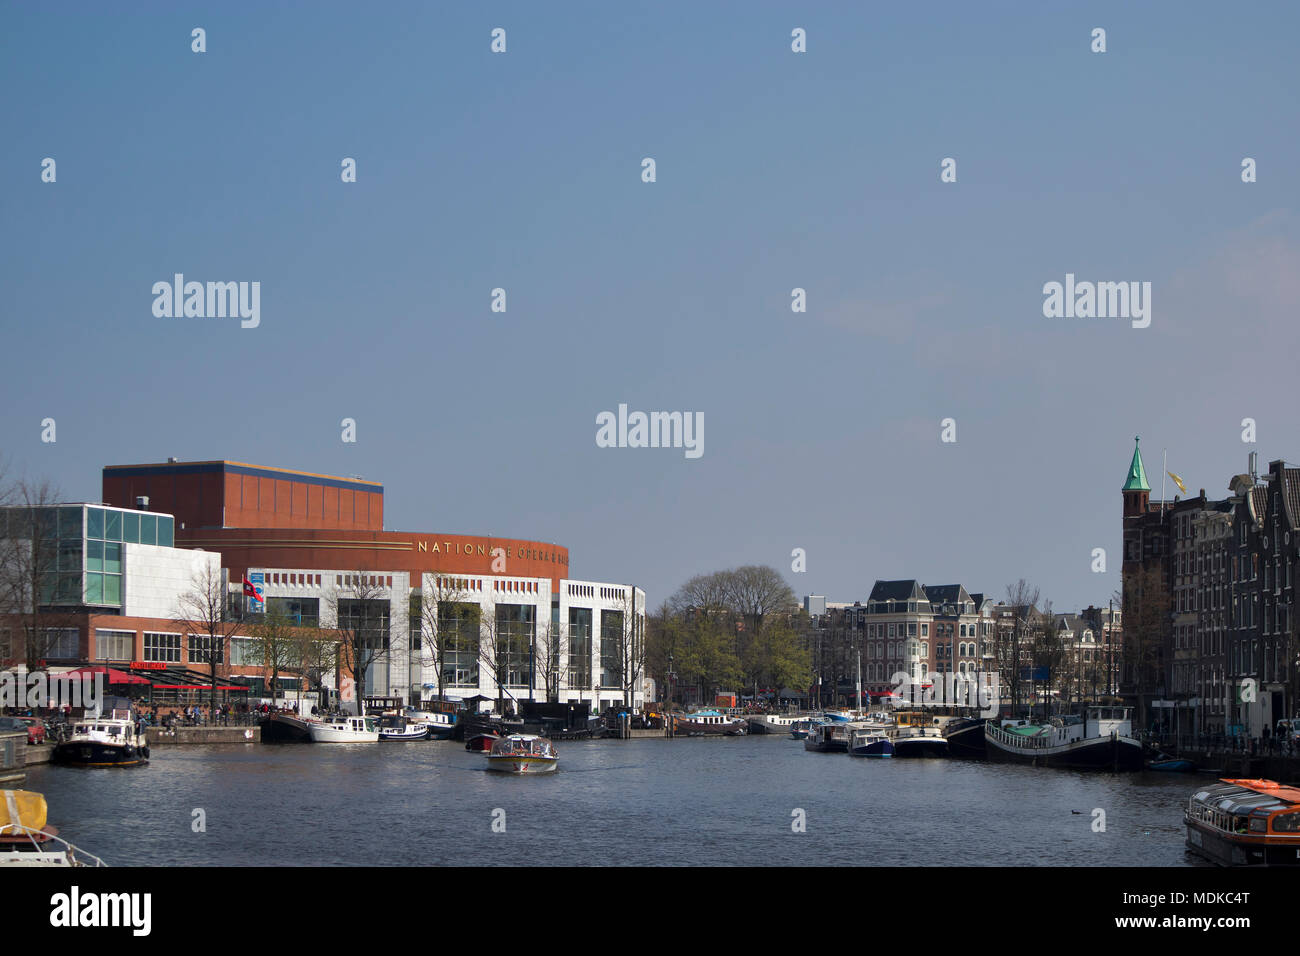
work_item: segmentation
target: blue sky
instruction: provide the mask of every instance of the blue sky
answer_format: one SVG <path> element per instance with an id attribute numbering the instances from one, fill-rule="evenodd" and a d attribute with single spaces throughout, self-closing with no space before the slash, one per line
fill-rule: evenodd
<path id="1" fill-rule="evenodd" d="M 636 582 L 656 605 L 692 574 L 753 562 L 780 568 L 797 592 L 864 600 L 875 578 L 915 577 L 1001 595 L 1017 577 L 1030 578 L 1060 609 L 1104 602 L 1119 583 L 1121 493 L 1135 433 L 1142 434 L 1148 472 L 1159 477 L 1161 448 L 1191 489 L 1222 496 L 1247 457 L 1300 459 L 1300 427 L 1293 410 L 1300 296 L 1295 42 L 1300 15 L 1294 4 L 629 4 L 529 3 L 345 5 L 6 4 L 0 12 L 0 254 L 4 268 L 0 451 L 18 473 L 54 478 L 69 499 L 97 499 L 103 464 L 223 458 L 382 480 L 391 529 L 529 537 L 569 546 L 574 577 Z M 261 326 L 242 330 L 237 320 L 155 318 L 151 286 L 179 272 L 196 281 L 261 281 Z M 1069 273 L 1083 280 L 1152 282 L 1152 322 L 1044 318 L 1042 285 Z M 596 447 L 596 415 L 618 407 L 703 413 L 705 453 Z M 1109 573 L 1090 572 L 1092 548 L 1108 549 Z M 340 182 L 341 158 L 357 159 L 358 182 Z M 957 159 L 957 183 L 939 182 L 942 158 Z M 807 289 L 808 312 L 791 313 L 791 288 Z M 1241 183 L 1242 157 L 1257 160 L 1258 183 Z M 940 443 L 940 420 L 957 420 L 957 443 Z M 489 52 L 492 28 L 507 30 L 507 53 Z M 807 30 L 808 53 L 790 52 L 792 28 Z M 1092 28 L 1107 29 L 1107 53 L 1090 52 Z M 1241 443 L 1244 417 L 1258 422 L 1258 445 Z M 190 52 L 192 28 L 206 29 L 207 53 Z M 507 312 L 489 311 L 494 287 L 507 289 Z M 356 419 L 358 442 L 341 442 L 341 419 Z M 40 182 L 45 156 L 57 160 L 57 183 Z M 790 572 L 793 548 L 806 549 L 807 573 Z M 657 183 L 640 181 L 645 156 L 657 160 Z M 57 420 L 57 443 L 40 442 L 45 417 Z"/>

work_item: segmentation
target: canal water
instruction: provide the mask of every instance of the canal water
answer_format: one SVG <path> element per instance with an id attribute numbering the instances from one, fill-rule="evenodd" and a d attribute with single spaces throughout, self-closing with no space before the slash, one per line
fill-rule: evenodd
<path id="1" fill-rule="evenodd" d="M 553 775 L 518 777 L 487 772 L 484 757 L 454 742 L 355 744 L 157 746 L 146 768 L 30 767 L 26 788 L 44 792 L 61 835 L 113 865 L 364 865 L 387 866 L 472 865 L 1077 865 L 1196 866 L 1185 850 L 1180 810 L 1202 776 L 1177 774 L 1097 774 L 953 760 L 871 760 L 806 752 L 801 742 L 775 736 L 559 742 L 560 770 Z"/>

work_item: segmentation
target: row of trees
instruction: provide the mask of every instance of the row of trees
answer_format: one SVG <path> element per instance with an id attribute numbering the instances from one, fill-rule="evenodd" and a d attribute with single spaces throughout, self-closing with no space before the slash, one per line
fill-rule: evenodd
<path id="1" fill-rule="evenodd" d="M 807 640 L 806 617 L 800 610 L 793 591 L 776 570 L 767 566 L 747 566 L 692 577 L 650 617 L 647 647 L 647 670 L 673 684 L 672 691 L 693 687 L 701 701 L 710 702 L 719 690 L 751 689 L 756 695 L 761 689 L 807 688 L 812 679 L 811 658 Z"/>

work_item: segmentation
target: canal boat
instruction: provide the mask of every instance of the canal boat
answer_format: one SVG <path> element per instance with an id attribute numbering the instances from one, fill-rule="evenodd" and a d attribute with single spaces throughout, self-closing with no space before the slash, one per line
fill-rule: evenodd
<path id="1" fill-rule="evenodd" d="M 379 742 L 379 731 L 374 717 L 346 716 L 332 720 L 312 722 L 309 727 L 312 741 L 316 743 L 334 743 Z"/>
<path id="2" fill-rule="evenodd" d="M 489 731 L 472 735 L 466 739 L 465 746 L 465 750 L 488 753 L 497 740 L 502 739 L 502 735 L 495 733 Z"/>
<path id="3" fill-rule="evenodd" d="M 949 756 L 970 759 L 986 759 L 986 748 L 984 728 L 985 717 L 959 717 L 951 720 L 945 725 L 943 731 L 948 743 Z"/>
<path id="4" fill-rule="evenodd" d="M 39 867 L 106 866 L 101 859 L 80 849 L 58 836 L 58 828 L 47 825 L 47 805 L 43 794 L 31 791 L 15 790 L 0 790 L 0 867 Z"/>
<path id="5" fill-rule="evenodd" d="M 748 724 L 744 719 L 723 714 L 716 710 L 701 710 L 686 714 L 673 716 L 673 735 L 678 736 L 741 736 L 747 734 Z"/>
<path id="6" fill-rule="evenodd" d="M 487 756 L 489 771 L 517 774 L 540 774 L 554 772 L 558 767 L 558 755 L 553 744 L 549 739 L 535 735 L 514 734 L 500 738 L 494 742 Z"/>
<path id="7" fill-rule="evenodd" d="M 864 726 L 855 729 L 851 732 L 848 743 L 848 752 L 851 756 L 871 758 L 889 758 L 895 755 L 895 746 L 888 733 L 872 727 Z"/>
<path id="8" fill-rule="evenodd" d="M 748 716 L 749 732 L 755 734 L 762 734 L 785 735 L 791 732 L 793 725 L 808 718 L 795 715 L 753 714 Z"/>
<path id="9" fill-rule="evenodd" d="M 150 752 L 145 735 L 136 732 L 134 720 L 120 717 L 101 717 L 75 722 L 69 740 L 56 744 L 50 756 L 51 763 L 78 766 L 132 766 L 148 763 Z"/>
<path id="10" fill-rule="evenodd" d="M 943 733 L 945 718 L 928 710 L 899 711 L 895 715 L 896 725 L 890 734 L 893 742 L 895 756 L 900 758 L 917 757 L 938 758 L 948 756 L 948 742 Z"/>
<path id="11" fill-rule="evenodd" d="M 1219 783 L 1201 787 L 1189 799 L 1184 817 L 1187 833 L 1186 844 L 1189 851 L 1214 863 L 1225 866 L 1300 866 L 1300 789 L 1261 779 L 1222 779 Z"/>
<path id="12" fill-rule="evenodd" d="M 420 710 L 412 706 L 407 706 L 404 711 L 404 715 L 409 722 L 428 726 L 430 739 L 447 740 L 453 737 L 456 729 L 457 715 L 449 712 Z"/>
<path id="13" fill-rule="evenodd" d="M 262 743 L 310 743 L 312 739 L 310 729 L 312 723 L 319 722 L 312 718 L 306 718 L 292 713 L 279 712 L 269 714 L 265 719 L 259 722 Z"/>
<path id="14" fill-rule="evenodd" d="M 790 735 L 791 739 L 803 740 L 807 738 L 812 728 L 828 722 L 824 717 L 812 717 L 797 720 L 790 726 Z"/>
<path id="15" fill-rule="evenodd" d="M 379 741 L 420 741 L 430 739 L 430 728 L 427 724 L 410 722 L 404 715 L 387 714 L 378 718 Z"/>
<path id="16" fill-rule="evenodd" d="M 829 721 L 812 727 L 804 741 L 805 750 L 818 753 L 844 753 L 848 751 L 850 738 L 854 731 L 863 729 L 862 725 L 858 724 Z"/>
<path id="17" fill-rule="evenodd" d="M 988 721 L 984 728 L 987 758 L 999 762 L 1019 762 L 1039 766 L 1077 769 L 1122 770 L 1141 770 L 1144 766 L 1142 746 L 1132 734 L 1129 708 L 1103 706 L 1088 708 L 1086 719 L 1077 716 L 1055 717 L 1039 723 L 1005 721 L 1001 727 L 997 721 Z"/>

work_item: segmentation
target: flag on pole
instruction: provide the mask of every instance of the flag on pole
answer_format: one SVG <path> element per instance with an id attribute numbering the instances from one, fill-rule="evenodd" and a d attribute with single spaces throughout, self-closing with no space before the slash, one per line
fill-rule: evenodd
<path id="1" fill-rule="evenodd" d="M 246 574 L 243 578 L 243 591 L 244 595 L 250 597 L 259 602 L 263 600 L 262 596 L 258 593 L 255 587 L 249 580 Z"/>
<path id="2" fill-rule="evenodd" d="M 1187 494 L 1185 486 L 1181 478 L 1177 475 L 1171 472 L 1167 472 L 1170 478 L 1172 479 L 1183 494 Z"/>

